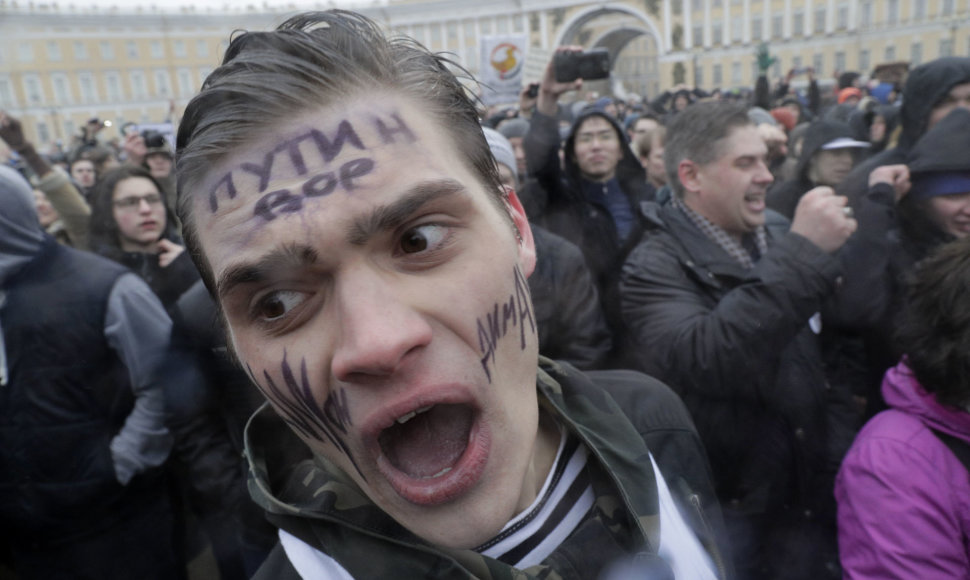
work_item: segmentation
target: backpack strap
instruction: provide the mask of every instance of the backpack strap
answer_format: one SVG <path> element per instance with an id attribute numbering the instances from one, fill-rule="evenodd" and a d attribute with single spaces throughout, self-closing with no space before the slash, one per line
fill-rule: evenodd
<path id="1" fill-rule="evenodd" d="M 942 432 L 938 430 L 930 428 L 934 435 L 944 443 L 969 472 L 970 470 L 970 444 L 962 440 L 947 433 Z"/>

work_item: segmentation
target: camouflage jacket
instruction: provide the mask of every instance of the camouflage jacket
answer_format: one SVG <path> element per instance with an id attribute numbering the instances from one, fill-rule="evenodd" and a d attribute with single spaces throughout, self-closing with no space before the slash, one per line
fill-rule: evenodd
<path id="1" fill-rule="evenodd" d="M 522 571 L 473 551 L 441 548 L 418 538 L 371 503 L 349 477 L 310 451 L 267 406 L 251 418 L 246 432 L 250 494 L 268 512 L 269 521 L 337 560 L 355 578 L 446 578 L 588 580 L 599 577 L 608 564 L 634 560 L 647 567 L 663 566 L 656 554 L 659 543 L 658 490 L 646 446 L 656 442 L 667 449 L 651 449 L 673 494 L 685 507 L 681 510 L 719 567 L 721 578 L 727 575 L 716 540 L 720 540 L 720 515 L 713 498 L 706 457 L 682 402 L 660 382 L 630 371 L 601 371 L 585 375 L 569 365 L 541 359 L 537 377 L 540 405 L 591 449 L 590 472 L 596 497 L 593 508 L 575 531 L 541 564 Z M 253 580 L 300 578 L 278 544 Z M 629 420 L 616 420 L 625 414 Z"/>

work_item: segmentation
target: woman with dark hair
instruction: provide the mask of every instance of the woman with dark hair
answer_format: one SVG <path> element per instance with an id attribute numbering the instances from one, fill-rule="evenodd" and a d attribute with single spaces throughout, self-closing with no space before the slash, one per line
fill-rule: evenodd
<path id="1" fill-rule="evenodd" d="M 906 165 L 884 165 L 873 170 L 869 178 L 870 190 L 858 208 L 858 230 L 843 249 L 846 275 L 843 293 L 866 296 L 866 300 L 851 303 L 865 305 L 846 317 L 854 322 L 852 330 L 860 332 L 865 342 L 866 389 L 870 416 L 884 407 L 879 397 L 879 385 L 886 370 L 895 364 L 903 353 L 894 348 L 891 340 L 903 300 L 906 280 L 917 264 L 939 246 L 953 240 L 970 236 L 970 157 L 966 153 L 970 148 L 970 111 L 957 108 L 929 131 L 911 148 Z"/>
<path id="2" fill-rule="evenodd" d="M 96 187 L 92 206 L 90 243 L 92 251 L 126 266 L 145 280 L 168 309 L 199 277 L 176 232 L 175 219 L 168 208 L 163 190 L 157 180 L 144 168 L 132 166 L 124 166 L 107 173 Z"/>
<path id="3" fill-rule="evenodd" d="M 970 450 L 970 254 L 970 236 L 941 247 L 920 265 L 908 291 L 905 310 L 897 331 L 897 344 L 906 354 L 899 364 L 887 372 L 881 390 L 890 409 L 877 415 L 861 431 L 843 463 L 836 484 L 841 562 L 846 579 L 918 578 L 922 580 L 966 578 L 970 575 L 970 482 L 966 460 Z"/>

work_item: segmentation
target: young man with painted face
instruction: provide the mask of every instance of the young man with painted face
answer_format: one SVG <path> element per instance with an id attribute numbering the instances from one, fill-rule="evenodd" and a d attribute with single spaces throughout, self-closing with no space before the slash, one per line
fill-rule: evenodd
<path id="1" fill-rule="evenodd" d="M 515 193 L 502 188 L 472 102 L 441 59 L 407 40 L 388 41 L 372 22 L 352 13 L 334 11 L 295 16 L 273 32 L 239 34 L 184 115 L 178 138 L 179 207 L 188 244 L 224 314 L 232 350 L 273 406 L 256 414 L 246 433 L 254 496 L 281 528 L 281 543 L 263 569 L 263 578 L 481 577 L 593 578 L 616 561 L 631 557 L 693 578 L 714 577 L 712 560 L 679 515 L 645 445 L 662 433 L 677 442 L 653 453 L 685 487 L 704 488 L 706 469 L 688 425 L 683 411 L 663 388 L 639 375 L 612 372 L 598 379 L 618 400 L 569 366 L 537 361 L 537 340 L 526 278 L 536 265 L 531 232 Z M 654 414 L 661 408 L 668 418 L 662 425 Z"/>
<path id="2" fill-rule="evenodd" d="M 830 410 L 834 401 L 848 406 L 849 394 L 827 387 L 819 347 L 819 311 L 835 292 L 841 269 L 835 253 L 857 226 L 844 210 L 846 201 L 824 186 L 804 194 L 791 223 L 765 208 L 766 191 L 773 178 L 766 164 L 767 148 L 743 106 L 700 102 L 680 113 L 668 127 L 665 152 L 668 180 L 674 194 L 669 201 L 642 205 L 648 230 L 623 267 L 621 293 L 624 320 L 630 325 L 631 357 L 639 369 L 661 378 L 679 392 L 693 415 L 712 462 L 717 489 L 731 533 L 740 578 L 826 578 L 838 574 L 832 482 L 839 460 L 852 439 L 831 436 L 846 430 Z"/>
<path id="3" fill-rule="evenodd" d="M 582 88 L 582 79 L 566 83 L 556 81 L 553 60 L 546 67 L 529 131 L 524 140 L 528 168 L 547 197 L 546 209 L 538 224 L 572 242 L 582 249 L 597 285 L 603 308 L 614 335 L 614 344 L 620 344 L 623 326 L 617 306 L 617 275 L 623 259 L 639 238 L 642 229 L 637 208 L 641 202 L 653 199 L 653 190 L 647 185 L 645 171 L 630 146 L 625 133 L 614 117 L 601 108 L 587 107 L 578 114 L 563 145 L 564 157 L 560 165 L 560 137 L 558 126 L 559 99 L 563 94 Z M 559 52 L 579 52 L 580 47 L 560 47 Z"/>

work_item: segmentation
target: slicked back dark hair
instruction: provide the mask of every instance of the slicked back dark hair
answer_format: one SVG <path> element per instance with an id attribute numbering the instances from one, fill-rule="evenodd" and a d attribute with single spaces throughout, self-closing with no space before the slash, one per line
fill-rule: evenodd
<path id="1" fill-rule="evenodd" d="M 198 189 L 214 166 L 284 120 L 352 96 L 381 89 L 396 91 L 414 98 L 450 135 L 453 143 L 489 193 L 494 193 L 495 201 L 501 208 L 502 190 L 494 160 L 480 128 L 477 102 L 450 69 L 470 78 L 464 70 L 444 56 L 434 54 L 409 38 L 388 38 L 373 21 L 361 15 L 341 9 L 295 15 L 272 32 L 245 32 L 234 37 L 228 47 L 222 65 L 208 76 L 199 94 L 188 104 L 178 132 L 176 162 L 178 189 L 178 211 L 186 244 L 210 291 L 214 290 L 211 268 L 198 245 L 192 211 L 197 196 L 206 195 Z"/>
<path id="2" fill-rule="evenodd" d="M 910 280 L 905 308 L 896 333 L 896 347 L 905 355 L 916 378 L 926 391 L 934 394 L 940 403 L 963 409 L 970 403 L 970 236 L 942 246 L 921 263 Z"/>
<path id="3" fill-rule="evenodd" d="M 722 142 L 735 128 L 755 125 L 747 116 L 747 107 L 742 104 L 719 102 L 702 102 L 691 105 L 676 115 L 667 126 L 664 148 L 664 162 L 668 183 L 676 195 L 682 197 L 684 192 L 683 184 L 679 181 L 678 168 L 681 161 L 690 160 L 699 165 L 705 165 L 717 159 L 722 153 L 720 146 Z"/>

